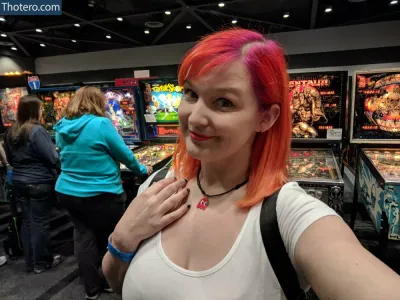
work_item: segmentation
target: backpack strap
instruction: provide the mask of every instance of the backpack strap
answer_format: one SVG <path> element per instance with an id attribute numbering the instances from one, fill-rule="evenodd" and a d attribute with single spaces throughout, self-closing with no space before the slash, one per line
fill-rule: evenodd
<path id="1" fill-rule="evenodd" d="M 280 234 L 277 218 L 276 207 L 278 196 L 280 190 L 265 198 L 262 205 L 260 216 L 260 225 L 263 242 L 266 253 L 272 267 L 282 289 L 287 299 L 288 300 L 301 300 L 305 299 L 305 293 L 300 287 L 297 276 L 297 274 L 292 264 Z"/>

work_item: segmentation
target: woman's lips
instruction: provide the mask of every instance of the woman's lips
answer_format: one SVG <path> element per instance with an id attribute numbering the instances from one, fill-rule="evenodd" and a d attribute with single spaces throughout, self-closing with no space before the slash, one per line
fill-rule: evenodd
<path id="1" fill-rule="evenodd" d="M 207 136 L 203 135 L 190 131 L 190 136 L 192 140 L 199 141 L 206 141 L 214 138 L 214 136 Z"/>

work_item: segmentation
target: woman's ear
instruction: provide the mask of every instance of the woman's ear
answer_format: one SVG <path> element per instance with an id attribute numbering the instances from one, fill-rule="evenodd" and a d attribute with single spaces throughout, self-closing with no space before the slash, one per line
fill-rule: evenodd
<path id="1" fill-rule="evenodd" d="M 259 113 L 259 117 L 257 131 L 262 133 L 270 129 L 273 125 L 279 116 L 280 114 L 280 106 L 277 104 L 273 104 L 266 109 L 262 111 Z"/>

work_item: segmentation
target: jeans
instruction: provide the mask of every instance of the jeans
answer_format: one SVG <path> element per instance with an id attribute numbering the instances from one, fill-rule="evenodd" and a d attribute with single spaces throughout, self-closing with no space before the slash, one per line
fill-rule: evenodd
<path id="1" fill-rule="evenodd" d="M 26 266 L 28 269 L 37 268 L 42 268 L 52 262 L 53 258 L 49 248 L 50 246 L 50 223 L 52 208 L 52 198 L 54 194 L 54 184 L 33 184 L 35 185 L 13 182 L 12 185 L 13 194 L 15 195 L 15 199 L 21 204 L 22 212 L 22 217 L 21 236 L 24 252 Z"/>
<path id="2" fill-rule="evenodd" d="M 124 212 L 125 194 L 115 195 L 117 194 L 103 193 L 89 198 L 78 197 L 57 193 L 57 196 L 61 206 L 67 209 L 74 225 L 74 249 L 80 272 L 83 278 L 86 294 L 92 296 L 102 291 L 105 285 L 105 279 L 101 271 L 101 265 L 102 259 L 107 250 L 108 237 L 113 231 L 116 225 Z"/>

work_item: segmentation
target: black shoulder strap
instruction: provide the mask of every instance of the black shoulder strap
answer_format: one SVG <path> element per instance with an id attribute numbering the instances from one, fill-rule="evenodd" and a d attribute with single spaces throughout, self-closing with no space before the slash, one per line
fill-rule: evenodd
<path id="1" fill-rule="evenodd" d="M 282 288 L 287 300 L 301 300 L 305 299 L 305 292 L 301 289 L 298 281 L 296 272 L 292 264 L 280 234 L 277 218 L 276 206 L 279 190 L 263 200 L 260 216 L 260 221 L 261 233 L 266 253 L 276 276 Z"/>

